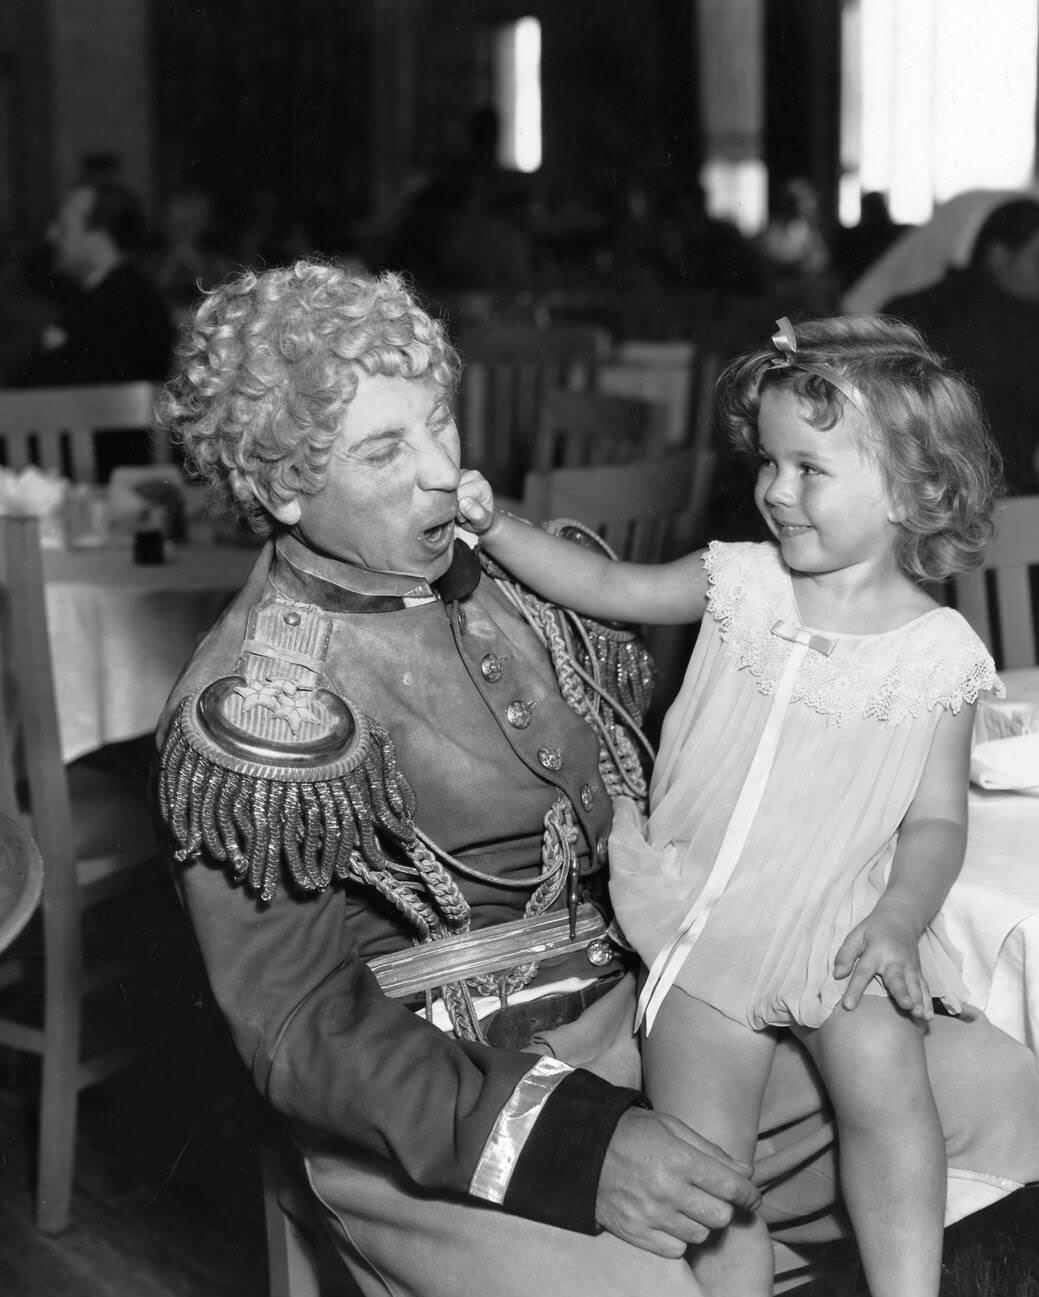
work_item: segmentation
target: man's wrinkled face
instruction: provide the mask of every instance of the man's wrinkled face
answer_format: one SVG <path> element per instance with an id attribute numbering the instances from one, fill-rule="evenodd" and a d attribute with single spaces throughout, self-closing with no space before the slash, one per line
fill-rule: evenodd
<path id="1" fill-rule="evenodd" d="M 317 494 L 296 496 L 300 515 L 295 530 L 315 549 L 375 571 L 402 573 L 434 581 L 445 573 L 452 562 L 460 455 L 459 438 L 447 392 L 430 378 L 411 379 L 378 375 L 361 377 L 330 456 L 325 485 Z"/>

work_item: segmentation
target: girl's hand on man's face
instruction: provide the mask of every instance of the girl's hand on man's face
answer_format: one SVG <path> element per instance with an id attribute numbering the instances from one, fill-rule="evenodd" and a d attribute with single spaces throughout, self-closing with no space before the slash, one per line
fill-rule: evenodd
<path id="1" fill-rule="evenodd" d="M 462 472 L 457 494 L 457 510 L 456 517 L 459 524 L 478 535 L 482 535 L 492 526 L 494 519 L 494 500 L 492 488 L 483 475 L 476 470 L 468 469 Z"/>

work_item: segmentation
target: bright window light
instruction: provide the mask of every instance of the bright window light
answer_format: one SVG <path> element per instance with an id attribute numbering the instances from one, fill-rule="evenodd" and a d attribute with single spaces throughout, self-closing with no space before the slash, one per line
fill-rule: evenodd
<path id="1" fill-rule="evenodd" d="M 763 76 L 765 0 L 699 0 L 695 7 L 700 51 L 698 73 L 700 88 L 704 159 L 700 177 L 709 215 L 735 223 L 746 235 L 758 234 L 767 221 L 767 176 L 763 160 L 764 90 Z"/>
<path id="2" fill-rule="evenodd" d="M 970 0 L 845 0 L 842 29 L 844 40 L 841 216 L 846 220 L 855 204 L 851 190 L 885 192 L 892 216 L 897 222 L 916 223 L 927 219 L 936 204 L 968 188 L 1023 188 L 1032 182 L 1035 154 L 1036 73 L 1039 13 L 1035 0 L 1001 0 L 996 4 Z"/>
<path id="3" fill-rule="evenodd" d="M 535 18 L 525 17 L 500 28 L 496 40 L 496 104 L 500 120 L 499 161 L 503 167 L 526 173 L 538 171 L 542 161 L 541 72 L 541 23 Z"/>
<path id="4" fill-rule="evenodd" d="M 756 160 L 731 161 L 717 159 L 704 163 L 701 169 L 701 179 L 708 215 L 735 224 L 747 237 L 759 234 L 766 222 L 767 208 L 767 172 L 763 163 Z"/>

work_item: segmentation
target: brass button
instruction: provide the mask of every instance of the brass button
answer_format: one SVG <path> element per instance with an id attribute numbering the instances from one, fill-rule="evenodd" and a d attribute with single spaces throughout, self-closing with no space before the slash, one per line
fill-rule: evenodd
<path id="1" fill-rule="evenodd" d="M 590 811 L 596 800 L 596 791 L 593 785 L 589 783 L 584 783 L 581 788 L 579 794 L 580 801 L 582 806 L 585 811 Z"/>
<path id="2" fill-rule="evenodd" d="M 302 619 L 300 613 L 295 611 L 288 611 L 283 616 L 283 620 L 286 625 L 294 627 L 300 625 Z"/>
<path id="3" fill-rule="evenodd" d="M 597 858 L 601 861 L 606 859 L 608 852 L 608 838 L 601 836 L 596 841 L 595 850 Z"/>
<path id="4" fill-rule="evenodd" d="M 613 944 L 606 938 L 600 938 L 591 942 L 586 949 L 585 954 L 589 963 L 597 967 L 601 967 L 607 964 L 614 958 Z"/>
<path id="5" fill-rule="evenodd" d="M 518 729 L 525 729 L 531 724 L 533 707 L 531 703 L 521 700 L 514 700 L 507 705 L 506 712 L 506 719 L 511 726 Z"/>
<path id="6" fill-rule="evenodd" d="M 546 747 L 542 747 L 538 749 L 537 756 L 540 763 L 546 770 L 557 771 L 561 769 L 563 765 L 563 758 L 562 754 L 558 749 Z"/>
<path id="7" fill-rule="evenodd" d="M 496 683 L 501 680 L 504 673 L 504 663 L 496 654 L 488 653 L 481 659 L 480 670 L 483 677 L 488 683 Z"/>

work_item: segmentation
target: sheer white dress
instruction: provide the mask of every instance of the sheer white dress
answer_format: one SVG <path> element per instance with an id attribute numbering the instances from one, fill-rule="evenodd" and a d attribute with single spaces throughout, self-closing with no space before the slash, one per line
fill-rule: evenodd
<path id="1" fill-rule="evenodd" d="M 619 798 L 610 845 L 611 891 L 621 928 L 651 971 L 642 1002 L 648 1025 L 672 983 L 750 1027 L 822 1024 L 838 1002 L 845 984 L 831 975 L 836 952 L 851 928 L 872 910 L 886 882 L 901 822 L 913 800 L 941 714 L 1001 688 L 990 655 L 960 614 L 939 607 L 892 631 L 867 636 L 818 632 L 802 624 L 789 574 L 774 544 L 713 544 L 704 555 L 709 578 L 708 609 L 680 692 L 666 718 L 651 787 L 648 821 L 628 800 Z M 921 961 L 930 988 L 955 1014 L 971 999 L 939 914 L 921 939 Z"/>

